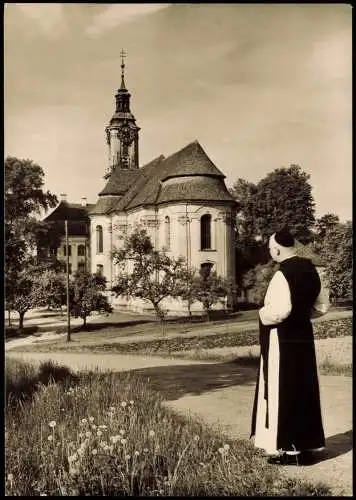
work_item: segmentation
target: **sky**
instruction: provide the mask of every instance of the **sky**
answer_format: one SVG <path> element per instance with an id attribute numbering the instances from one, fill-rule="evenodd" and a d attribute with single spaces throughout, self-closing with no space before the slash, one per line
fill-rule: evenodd
<path id="1" fill-rule="evenodd" d="M 63 4 L 5 3 L 4 28 L 4 124 L 5 154 L 30 159 L 41 165 L 45 173 L 45 187 L 58 195 L 66 193 L 70 202 L 78 202 L 85 196 L 93 204 L 105 184 L 104 177 L 108 159 L 105 131 L 115 107 L 115 93 L 120 84 L 120 50 L 126 50 L 125 83 L 131 94 L 131 108 L 140 129 L 140 166 L 163 154 L 167 157 L 197 139 L 216 165 L 225 175 L 228 188 L 239 178 L 256 183 L 276 168 L 299 164 L 310 176 L 317 217 L 333 212 L 343 220 L 352 220 L 352 9 L 348 4 Z"/>

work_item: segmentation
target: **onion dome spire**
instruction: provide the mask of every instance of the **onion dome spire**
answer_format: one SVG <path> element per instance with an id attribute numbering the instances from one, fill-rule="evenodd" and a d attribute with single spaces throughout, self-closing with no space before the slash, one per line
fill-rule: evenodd
<path id="1" fill-rule="evenodd" d="M 125 85 L 124 78 L 124 73 L 125 65 L 124 60 L 126 56 L 126 54 L 123 49 L 122 49 L 120 53 L 121 61 L 121 83 L 120 90 L 127 90 Z"/>

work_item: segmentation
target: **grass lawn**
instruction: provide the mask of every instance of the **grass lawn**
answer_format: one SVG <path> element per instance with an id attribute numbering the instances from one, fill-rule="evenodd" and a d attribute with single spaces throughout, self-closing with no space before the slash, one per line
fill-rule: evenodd
<path id="1" fill-rule="evenodd" d="M 204 424 L 200 420 L 185 417 L 162 405 L 162 395 L 151 390 L 137 374 L 85 372 L 74 375 L 66 368 L 47 363 L 37 368 L 12 359 L 6 361 L 5 494 L 11 496 L 189 496 L 330 496 L 329 488 L 320 483 L 312 483 L 296 478 L 286 478 L 278 467 L 268 464 L 260 452 L 247 440 L 229 438 L 215 429 Z"/>
<path id="2" fill-rule="evenodd" d="M 257 311 L 247 311 L 225 319 L 205 322 L 200 319 L 189 322 L 183 319 L 167 320 L 163 326 L 151 319 L 138 318 L 134 316 L 129 320 L 120 313 L 118 319 L 112 316 L 89 323 L 86 331 L 72 331 L 72 342 L 68 342 L 65 337 L 47 341 L 41 340 L 27 346 L 20 346 L 13 350 L 45 352 L 59 351 L 66 350 L 76 352 L 81 351 L 122 353 L 156 355 L 171 355 L 175 352 L 227 347 L 252 346 L 259 343 L 259 337 L 257 319 Z M 348 311 L 348 317 L 335 318 L 331 313 L 319 319 L 314 322 L 314 331 L 316 339 L 348 336 L 352 335 L 352 311 Z"/>

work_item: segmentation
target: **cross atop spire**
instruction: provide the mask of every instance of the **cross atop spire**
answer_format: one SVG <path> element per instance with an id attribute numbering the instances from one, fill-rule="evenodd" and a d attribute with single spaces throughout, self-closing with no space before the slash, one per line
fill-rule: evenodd
<path id="1" fill-rule="evenodd" d="M 126 54 L 124 50 L 122 49 L 120 53 L 121 61 L 121 71 L 122 69 L 121 76 L 121 89 L 126 89 L 124 79 L 124 72 L 125 66 L 124 59 L 126 58 Z"/>

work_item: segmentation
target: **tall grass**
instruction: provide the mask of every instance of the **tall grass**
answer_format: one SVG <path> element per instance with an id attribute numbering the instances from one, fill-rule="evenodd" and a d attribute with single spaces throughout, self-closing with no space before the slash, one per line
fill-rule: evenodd
<path id="1" fill-rule="evenodd" d="M 7 387 L 6 426 L 6 494 L 11 496 L 68 495 L 126 496 L 131 495 L 160 496 L 164 495 L 189 496 L 232 496 L 326 496 L 329 492 L 328 488 L 320 484 L 315 485 L 295 479 L 284 479 L 277 467 L 268 464 L 248 441 L 228 439 L 197 420 L 184 417 L 163 406 L 161 396 L 148 389 L 143 380 L 131 374 L 119 373 L 84 372 L 73 378 L 68 369 L 48 363 L 38 371 L 13 359 L 6 362 Z"/>

